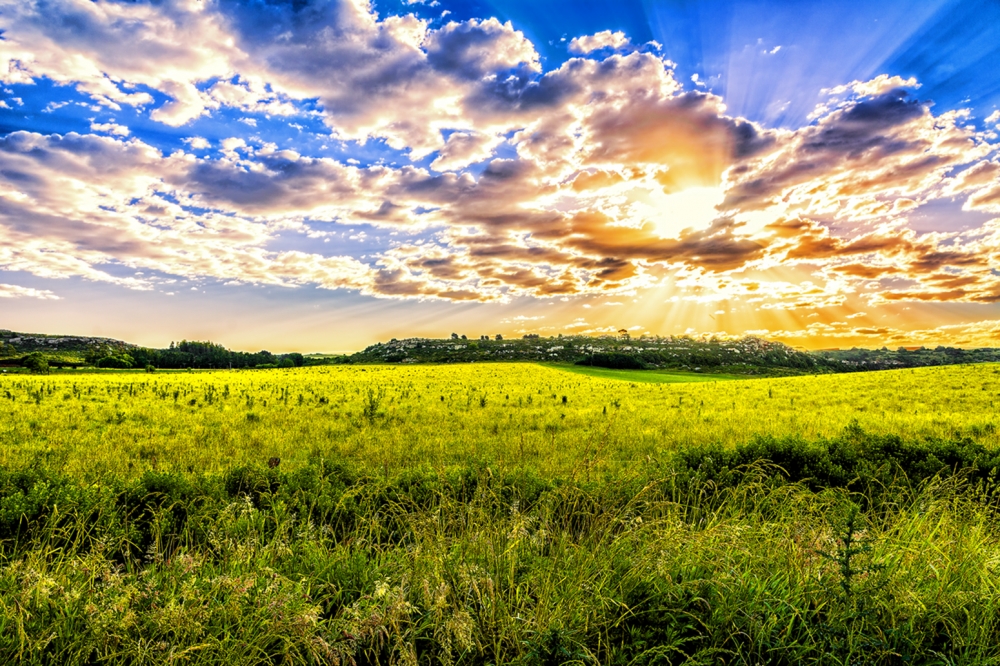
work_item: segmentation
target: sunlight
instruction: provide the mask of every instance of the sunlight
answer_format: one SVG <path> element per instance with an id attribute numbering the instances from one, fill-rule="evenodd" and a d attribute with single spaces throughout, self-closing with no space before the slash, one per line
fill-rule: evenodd
<path id="1" fill-rule="evenodd" d="M 715 207 L 723 202 L 724 192 L 720 187 L 712 187 L 693 187 L 654 199 L 652 203 L 657 207 L 652 217 L 656 233 L 663 238 L 677 237 L 684 229 L 703 229 L 708 227 L 719 214 Z"/>

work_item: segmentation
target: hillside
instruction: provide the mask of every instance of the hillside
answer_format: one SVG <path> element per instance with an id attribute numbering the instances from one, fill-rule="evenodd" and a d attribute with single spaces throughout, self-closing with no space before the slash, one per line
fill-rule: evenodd
<path id="1" fill-rule="evenodd" d="M 136 347 L 136 345 L 110 338 L 98 337 L 21 333 L 0 329 L 0 343 L 4 353 L 57 352 L 74 352 L 83 353 L 101 347 L 116 349 L 123 351 Z"/>
<path id="2" fill-rule="evenodd" d="M 363 351 L 331 362 L 357 364 L 380 363 L 462 363 L 496 361 L 562 362 L 616 369 L 673 369 L 697 372 L 751 375 L 783 375 L 851 372 L 993 362 L 1000 362 L 1000 348 L 965 349 L 940 346 L 933 348 L 866 349 L 862 348 L 812 351 L 797 349 L 779 342 L 748 336 L 738 339 L 697 339 L 687 336 L 645 336 L 635 339 L 624 336 L 562 336 L 543 338 L 534 334 L 516 339 L 489 338 L 485 335 L 474 341 L 459 336 L 448 339 L 410 338 L 374 344 Z"/>
<path id="3" fill-rule="evenodd" d="M 1000 348 L 960 349 L 939 346 L 935 348 L 862 349 L 806 351 L 749 335 L 739 339 L 697 339 L 687 336 L 644 336 L 634 339 L 626 335 L 541 337 L 531 334 L 515 339 L 483 336 L 474 340 L 455 335 L 448 339 L 420 338 L 395 339 L 374 344 L 352 355 L 298 354 L 273 354 L 265 350 L 257 352 L 234 351 L 212 342 L 181 341 L 163 349 L 146 348 L 112 338 L 28 333 L 0 330 L 0 366 L 11 367 L 22 365 L 29 355 L 41 355 L 52 367 L 159 368 L 229 368 L 233 369 L 345 364 L 467 363 L 509 361 L 568 363 L 620 370 L 666 369 L 701 373 L 767 376 L 851 372 L 989 362 L 1000 362 Z"/>
<path id="4" fill-rule="evenodd" d="M 842 371 L 858 371 L 968 364 L 969 363 L 1000 362 L 1000 349 L 990 348 L 967 349 L 939 346 L 933 349 L 924 347 L 914 348 L 899 348 L 895 351 L 884 348 L 877 350 L 856 348 L 848 350 L 821 350 L 812 353 L 816 358 L 838 365 Z"/>
<path id="5" fill-rule="evenodd" d="M 686 337 L 644 336 L 638 339 L 610 336 L 564 336 L 545 338 L 530 335 L 520 339 L 489 339 L 484 336 L 477 340 L 412 338 L 375 344 L 344 360 L 349 363 L 460 363 L 490 361 L 564 362 L 620 369 L 669 368 L 699 372 L 721 372 L 741 374 L 772 374 L 831 371 L 835 364 L 783 344 L 750 336 L 735 340 L 712 339 L 701 341 Z"/>
<path id="6" fill-rule="evenodd" d="M 184 369 L 189 368 L 261 368 L 302 366 L 305 361 L 301 354 L 273 354 L 265 350 L 253 353 L 233 351 L 212 342 L 182 341 L 163 349 L 148 348 L 109 338 L 81 336 L 65 336 L 21 333 L 0 329 L 0 366 L 11 367 L 25 365 L 29 357 L 39 357 L 52 367 L 95 367 L 115 369 L 146 368 Z"/>
<path id="7" fill-rule="evenodd" d="M 122 355 L 138 347 L 126 342 L 109 338 L 67 335 L 58 335 L 31 333 L 22 333 L 0 329 L 0 366 L 14 366 L 19 365 L 23 356 L 34 353 L 42 353 L 53 366 L 78 366 L 86 363 L 88 358 L 95 356 Z"/>

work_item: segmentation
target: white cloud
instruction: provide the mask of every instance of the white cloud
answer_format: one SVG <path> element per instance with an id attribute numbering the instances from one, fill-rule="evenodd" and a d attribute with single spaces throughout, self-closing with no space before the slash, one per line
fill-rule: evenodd
<path id="1" fill-rule="evenodd" d="M 474 132 L 455 132 L 449 137 L 444 146 L 439 152 L 439 156 L 430 164 L 431 168 L 440 171 L 449 171 L 461 169 L 471 164 L 483 161 L 491 156 L 494 150 L 502 141 L 500 137 Z"/>
<path id="2" fill-rule="evenodd" d="M 821 91 L 832 96 L 842 95 L 847 92 L 862 96 L 876 96 L 884 94 L 898 88 L 917 88 L 921 85 L 915 77 L 904 79 L 899 76 L 890 76 L 886 74 L 881 74 L 872 79 L 865 81 L 856 80 L 850 83 Z"/>
<path id="3" fill-rule="evenodd" d="M 118 136 L 128 136 L 130 132 L 129 128 L 123 125 L 117 124 L 112 122 L 108 123 L 94 123 L 92 122 L 89 128 L 93 131 L 106 133 Z"/>
<path id="4" fill-rule="evenodd" d="M 8 284 L 0 283 L 0 299 L 5 298 L 22 298 L 20 297 L 34 298 L 42 300 L 59 300 L 59 297 L 49 290 L 41 290 Z"/>
<path id="5" fill-rule="evenodd" d="M 181 140 L 192 148 L 192 149 L 199 150 L 207 149 L 211 147 L 211 143 L 207 140 L 201 137 L 188 137 Z"/>
<path id="6" fill-rule="evenodd" d="M 578 54 L 587 54 L 599 49 L 608 48 L 618 50 L 630 47 L 631 45 L 629 38 L 621 31 L 615 31 L 605 30 L 594 34 L 576 37 L 571 40 L 568 47 L 570 52 Z"/>

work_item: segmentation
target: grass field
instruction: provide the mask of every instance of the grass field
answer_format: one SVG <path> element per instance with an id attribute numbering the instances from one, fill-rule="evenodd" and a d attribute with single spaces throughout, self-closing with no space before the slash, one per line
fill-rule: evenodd
<path id="1" fill-rule="evenodd" d="M 723 381 L 741 378 L 735 375 L 719 374 L 711 374 L 672 370 L 619 370 L 588 366 L 582 366 L 567 364 L 543 364 L 544 366 L 569 372 L 594 377 L 624 381 L 656 383 L 682 383 Z"/>
<path id="2" fill-rule="evenodd" d="M 611 370 L 608 377 L 525 363 L 435 366 L 340 366 L 293 370 L 159 374 L 68 374 L 0 377 L 0 662 L 78 664 L 467 663 L 471 664 L 1000 663 L 1000 532 L 996 518 L 1000 367 L 983 365 L 794 378 L 679 382 L 675 372 L 654 383 Z"/>

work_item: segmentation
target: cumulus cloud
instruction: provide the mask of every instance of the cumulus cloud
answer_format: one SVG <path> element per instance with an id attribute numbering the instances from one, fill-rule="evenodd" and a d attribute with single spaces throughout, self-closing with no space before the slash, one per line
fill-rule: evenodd
<path id="1" fill-rule="evenodd" d="M 114 123 L 91 123 L 90 128 L 93 131 L 106 133 L 118 136 L 128 136 L 130 133 L 129 127 Z"/>
<path id="2" fill-rule="evenodd" d="M 188 137 L 181 140 L 192 148 L 192 149 L 199 150 L 207 149 L 211 147 L 211 143 L 207 140 L 201 137 Z"/>
<path id="3" fill-rule="evenodd" d="M 451 134 L 435 160 L 430 164 L 431 168 L 440 171 L 449 171 L 461 169 L 475 163 L 482 162 L 491 156 L 494 150 L 503 140 L 499 137 L 473 132 L 456 132 Z"/>
<path id="4" fill-rule="evenodd" d="M 872 79 L 866 81 L 856 80 L 844 85 L 834 87 L 823 91 L 831 95 L 841 95 L 848 92 L 861 96 L 879 96 L 900 88 L 919 88 L 920 84 L 914 76 L 904 80 L 901 76 L 890 76 L 886 74 L 881 74 Z"/>
<path id="5" fill-rule="evenodd" d="M 996 347 L 1000 342 L 1000 320 L 982 320 L 923 328 L 902 328 L 895 326 L 856 326 L 847 322 L 812 323 L 795 330 L 757 330 L 754 334 L 799 344 L 813 340 L 843 341 L 848 344 L 913 345 L 924 345 L 935 346 L 942 343 L 971 347 L 984 346 Z"/>
<path id="6" fill-rule="evenodd" d="M 631 43 L 628 37 L 622 31 L 615 31 L 605 30 L 594 34 L 576 37 L 571 40 L 568 47 L 571 53 L 580 54 L 588 54 L 599 49 L 608 48 L 617 50 L 629 47 Z"/>
<path id="7" fill-rule="evenodd" d="M 153 105 L 154 99 L 149 93 L 133 89 L 138 85 L 144 85 L 169 95 L 172 101 L 152 111 L 151 118 L 168 124 L 180 125 L 206 112 L 205 99 L 194 83 L 231 73 L 239 55 L 231 46 L 232 40 L 223 30 L 218 17 L 206 9 L 204 3 L 170 0 L 159 4 L 103 2 L 76 0 L 29 0 L 24 2 L 7 0 L 0 5 L 0 28 L 5 34 L 0 46 L 0 79 L 5 83 L 31 83 L 38 77 L 46 77 L 60 84 L 72 85 L 104 106 L 117 110 L 123 105 L 143 107 Z"/>
<path id="8" fill-rule="evenodd" d="M 900 301 L 996 303 L 1000 239 L 995 221 L 930 233 L 913 229 L 909 220 L 927 204 L 958 196 L 967 211 L 1000 213 L 1000 186 L 993 139 L 972 127 L 963 111 L 937 113 L 916 95 L 919 81 L 885 75 L 832 88 L 807 125 L 774 130 L 728 113 L 723 98 L 677 80 L 672 62 L 632 48 L 625 33 L 607 31 L 571 40 L 569 50 L 579 55 L 546 72 L 533 44 L 514 25 L 490 18 L 435 24 L 412 15 L 379 17 L 365 0 L 245 3 L 232 0 L 137 3 L 79 0 L 0 1 L 0 80 L 23 84 L 45 77 L 78 90 L 110 110 L 130 105 L 153 120 L 176 127 L 226 107 L 245 121 L 314 113 L 340 141 L 379 139 L 402 154 L 398 166 L 309 156 L 245 134 L 214 141 L 218 154 L 161 153 L 116 123 L 93 123 L 95 135 L 14 133 L 0 139 L 0 267 L 48 277 L 78 276 L 134 288 L 153 288 L 157 274 L 289 286 L 309 284 L 387 297 L 495 301 L 624 293 L 669 283 L 694 304 L 740 298 L 764 311 L 839 308 L 852 298 L 873 306 Z M 272 249 L 284 233 L 328 238 L 347 224 L 396 235 L 376 248 L 343 249 L 339 255 Z M 187 137 L 189 152 L 214 147 L 202 137 Z M 147 275 L 123 279 L 121 266 L 142 269 Z M 169 97 L 160 105 L 147 90 Z"/>

